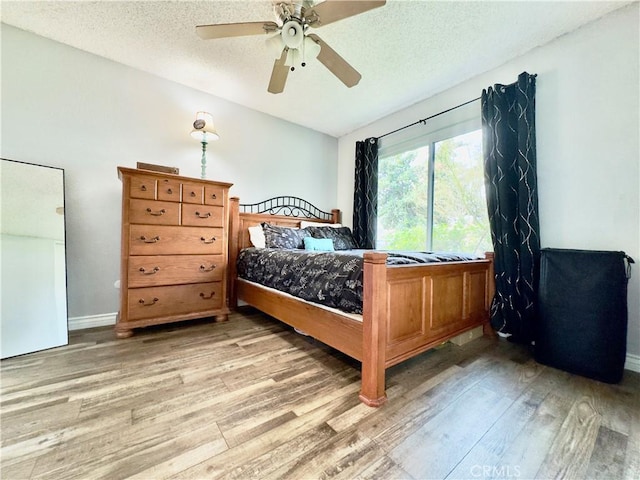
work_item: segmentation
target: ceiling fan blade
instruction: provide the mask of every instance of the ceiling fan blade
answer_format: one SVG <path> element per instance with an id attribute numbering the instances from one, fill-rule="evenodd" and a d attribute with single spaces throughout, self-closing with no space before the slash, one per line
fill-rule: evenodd
<path id="1" fill-rule="evenodd" d="M 204 25 L 196 26 L 196 33 L 203 39 L 213 39 L 230 37 L 254 35 L 273 33 L 277 31 L 279 27 L 275 22 L 266 21 L 264 22 L 257 22 L 235 23 L 226 24 Z"/>
<path id="2" fill-rule="evenodd" d="M 348 63 L 321 39 L 316 34 L 311 34 L 306 37 L 313 39 L 312 40 L 320 45 L 321 49 L 317 59 L 347 86 L 350 88 L 358 84 L 361 78 L 361 74 Z"/>
<path id="3" fill-rule="evenodd" d="M 289 71 L 290 67 L 285 64 L 288 53 L 288 48 L 284 48 L 279 59 L 275 60 L 268 88 L 269 93 L 277 94 L 283 92 Z"/>
<path id="4" fill-rule="evenodd" d="M 304 12 L 304 16 L 309 25 L 313 27 L 320 27 L 348 17 L 356 15 L 381 6 L 385 5 L 386 0 L 328 0 L 309 8 Z"/>

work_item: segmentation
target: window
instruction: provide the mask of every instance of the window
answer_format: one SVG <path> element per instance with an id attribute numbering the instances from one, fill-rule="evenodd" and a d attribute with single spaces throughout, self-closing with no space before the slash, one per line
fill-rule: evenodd
<path id="1" fill-rule="evenodd" d="M 482 153 L 482 137 L 478 118 L 456 123 L 413 138 L 405 138 L 382 144 L 379 153 L 377 248 L 390 250 L 439 251 L 475 253 L 480 255 L 492 250 L 484 188 L 484 179 Z"/>

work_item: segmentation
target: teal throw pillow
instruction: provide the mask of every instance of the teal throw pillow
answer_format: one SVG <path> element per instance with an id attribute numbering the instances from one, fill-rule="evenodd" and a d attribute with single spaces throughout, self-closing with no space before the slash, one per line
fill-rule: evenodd
<path id="1" fill-rule="evenodd" d="M 304 243 L 305 250 L 312 251 L 334 251 L 334 245 L 332 239 L 324 238 L 320 238 L 306 237 L 303 239 Z"/>

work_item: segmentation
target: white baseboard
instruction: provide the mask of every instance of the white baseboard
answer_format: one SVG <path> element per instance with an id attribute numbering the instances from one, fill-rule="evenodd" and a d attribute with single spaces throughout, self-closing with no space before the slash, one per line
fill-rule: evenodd
<path id="1" fill-rule="evenodd" d="M 631 371 L 638 372 L 640 373 L 640 355 L 627 354 L 624 368 Z"/>
<path id="2" fill-rule="evenodd" d="M 109 313 L 105 314 L 77 317 L 70 317 L 68 320 L 68 326 L 69 330 L 77 330 L 111 325 L 115 325 L 116 321 L 117 313 Z"/>

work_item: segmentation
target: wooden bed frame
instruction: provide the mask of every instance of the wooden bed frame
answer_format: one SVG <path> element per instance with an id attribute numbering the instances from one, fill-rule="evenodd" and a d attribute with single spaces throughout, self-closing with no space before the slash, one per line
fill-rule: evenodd
<path id="1" fill-rule="evenodd" d="M 229 246 L 230 292 L 229 303 L 231 308 L 237 308 L 239 299 L 363 363 L 360 398 L 367 406 L 378 407 L 386 401 L 385 386 L 385 370 L 390 367 L 425 351 L 478 326 L 484 326 L 484 334 L 493 334 L 489 324 L 489 307 L 494 291 L 493 253 L 487 253 L 485 259 L 463 262 L 451 262 L 414 265 L 386 266 L 386 253 L 371 251 L 364 254 L 364 296 L 362 321 L 341 313 L 237 278 L 236 261 L 241 249 L 250 246 L 248 228 L 264 222 L 287 227 L 300 227 L 300 220 L 326 222 L 327 218 L 319 220 L 269 213 L 241 213 L 238 198 L 231 198 Z M 333 210 L 329 215 L 331 223 L 340 223 L 340 210 Z"/>

